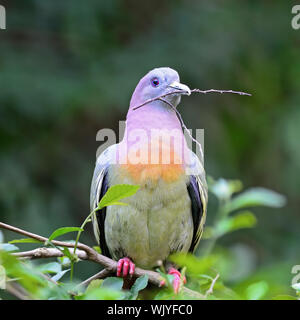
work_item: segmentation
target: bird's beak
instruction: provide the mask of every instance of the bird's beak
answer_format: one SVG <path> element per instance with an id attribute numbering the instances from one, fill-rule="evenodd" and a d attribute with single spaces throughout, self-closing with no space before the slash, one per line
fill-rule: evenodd
<path id="1" fill-rule="evenodd" d="M 179 94 L 188 95 L 188 97 L 191 93 L 191 91 L 189 87 L 183 84 L 176 81 L 175 81 L 169 85 L 169 87 L 179 91 L 181 91 L 183 92 Z"/>

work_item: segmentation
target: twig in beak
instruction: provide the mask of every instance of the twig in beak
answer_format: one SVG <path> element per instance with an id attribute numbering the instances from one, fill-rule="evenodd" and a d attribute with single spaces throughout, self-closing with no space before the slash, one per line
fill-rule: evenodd
<path id="1" fill-rule="evenodd" d="M 186 131 L 191 139 L 197 144 L 201 153 L 201 154 L 203 158 L 203 154 L 202 147 L 198 141 L 192 136 L 190 132 L 187 128 L 183 121 L 182 117 L 178 110 L 168 101 L 162 98 L 161 98 L 157 100 L 159 100 L 167 104 L 175 111 L 178 118 L 181 124 L 182 128 L 184 132 Z"/>
<path id="2" fill-rule="evenodd" d="M 252 96 L 251 94 L 245 92 L 230 90 L 219 90 L 215 89 L 203 90 L 195 88 L 196 89 L 191 90 L 191 93 L 195 92 L 196 93 L 200 93 L 204 94 L 211 93 L 221 93 L 219 94 L 228 93 L 241 95 Z M 182 94 L 182 90 L 178 90 L 170 92 L 169 92 L 160 96 L 150 99 L 147 100 L 141 104 L 132 108 L 135 110 L 147 104 L 155 101 L 160 100 L 165 97 L 170 95 L 177 94 Z M 166 100 L 162 100 L 165 102 L 166 102 Z"/>

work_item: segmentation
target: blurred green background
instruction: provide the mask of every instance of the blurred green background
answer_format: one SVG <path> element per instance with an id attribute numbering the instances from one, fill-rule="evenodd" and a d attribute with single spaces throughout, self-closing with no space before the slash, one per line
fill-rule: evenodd
<path id="1" fill-rule="evenodd" d="M 287 205 L 281 209 L 255 209 L 259 222 L 255 229 L 243 229 L 222 238 L 218 245 L 238 257 L 231 267 L 227 280 L 236 283 L 254 278 L 260 280 L 270 278 L 288 291 L 293 276 L 291 272 L 292 266 L 300 263 L 299 245 L 300 167 L 300 104 L 300 32 L 291 28 L 291 2 L 285 1 L 150 1 L 116 0 L 66 1 L 52 0 L 2 1 L 7 15 L 7 30 L 0 30 L 0 220 L 45 236 L 60 226 L 79 226 L 89 211 L 89 189 L 94 167 L 96 151 L 100 144 L 96 140 L 96 132 L 104 127 L 118 131 L 118 121 L 125 119 L 130 97 L 139 79 L 153 67 L 168 66 L 178 70 L 182 82 L 193 88 L 241 90 L 252 93 L 252 98 L 233 95 L 196 95 L 183 99 L 180 110 L 188 128 L 205 128 L 205 165 L 207 173 L 215 178 L 240 179 L 246 187 L 261 186 L 275 190 L 287 197 Z M 84 278 L 99 268 L 86 263 L 77 268 L 82 270 L 77 276 Z M 207 222 L 208 226 L 215 215 L 215 199 L 211 194 Z M 95 245 L 91 226 L 81 239 L 89 245 Z M 12 239 L 16 235 L 5 232 L 6 240 Z"/>

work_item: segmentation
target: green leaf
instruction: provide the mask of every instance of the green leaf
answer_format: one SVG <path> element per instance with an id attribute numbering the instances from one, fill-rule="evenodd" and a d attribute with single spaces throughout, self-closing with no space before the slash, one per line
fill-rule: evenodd
<path id="1" fill-rule="evenodd" d="M 254 283 L 247 287 L 246 292 L 246 298 L 249 300 L 258 300 L 262 298 L 267 292 L 269 288 L 269 286 L 267 282 L 265 281 L 262 281 Z"/>
<path id="2" fill-rule="evenodd" d="M 82 231 L 82 229 L 78 227 L 61 227 L 63 228 L 59 228 L 54 231 L 50 236 L 48 240 L 51 241 L 56 238 L 62 235 L 70 232 L 81 231 Z"/>
<path id="3" fill-rule="evenodd" d="M 69 267 L 71 263 L 71 261 L 72 255 L 71 258 L 70 258 L 66 256 L 62 256 L 64 257 L 59 257 L 57 258 L 59 262 L 62 266 L 63 267 Z"/>
<path id="4" fill-rule="evenodd" d="M 229 212 L 239 209 L 247 207 L 260 206 L 265 206 L 278 208 L 284 206 L 286 202 L 285 196 L 279 194 L 276 192 L 263 188 L 252 188 L 238 195 L 231 200 L 225 207 L 226 211 Z"/>
<path id="5" fill-rule="evenodd" d="M 19 251 L 19 248 L 16 246 L 12 244 L 8 243 L 4 243 L 0 244 L 0 250 L 3 250 L 9 252 Z"/>
<path id="6" fill-rule="evenodd" d="M 188 273 L 197 276 L 204 273 L 209 270 L 212 266 L 214 266 L 216 262 L 218 259 L 218 257 L 214 255 L 210 255 L 202 258 L 199 258 L 190 253 L 186 254 L 181 253 L 177 253 L 170 256 L 169 259 L 177 264 L 182 267 L 186 266 L 187 270 Z"/>
<path id="7" fill-rule="evenodd" d="M 218 222 L 216 226 L 215 230 L 213 230 L 214 236 L 219 237 L 227 233 L 235 231 L 244 228 L 251 228 L 256 224 L 257 220 L 254 214 L 249 211 L 244 211 L 239 213 L 232 217 L 225 218 Z"/>
<path id="8" fill-rule="evenodd" d="M 174 300 L 175 298 L 174 292 L 170 290 L 165 289 L 161 289 L 163 290 L 160 290 L 154 298 L 154 300 Z"/>
<path id="9" fill-rule="evenodd" d="M 130 290 L 130 294 L 127 299 L 134 300 L 138 297 L 139 291 L 140 291 L 146 288 L 148 283 L 148 276 L 146 275 L 143 276 L 138 278 L 135 282 Z"/>
<path id="10" fill-rule="evenodd" d="M 70 260 L 74 259 L 73 258 L 73 257 L 69 249 L 65 247 L 62 249 L 62 250 L 65 256 Z"/>
<path id="11" fill-rule="evenodd" d="M 123 202 L 117 201 L 113 201 L 106 205 L 107 206 L 116 205 L 127 206 L 128 204 Z"/>
<path id="12" fill-rule="evenodd" d="M 122 299 L 125 297 L 125 293 L 122 290 L 123 283 L 123 279 L 115 277 L 109 277 L 104 280 L 96 279 L 98 280 L 93 280 L 88 287 L 85 293 L 80 299 L 87 300 L 113 300 Z"/>
<path id="13" fill-rule="evenodd" d="M 121 185 L 116 185 L 109 188 L 106 193 L 101 200 L 98 206 L 99 209 L 109 205 L 120 204 L 119 200 L 129 197 L 133 195 L 138 191 L 139 187 L 138 185 L 133 185 L 119 184 Z"/>
<path id="14" fill-rule="evenodd" d="M 273 296 L 272 300 L 298 300 L 297 298 L 289 295 L 278 295 L 274 297 Z"/>
<path id="15" fill-rule="evenodd" d="M 164 287 L 170 287 L 172 284 L 173 279 L 174 279 L 173 275 L 167 274 L 163 272 L 163 271 L 158 268 L 157 267 L 155 271 L 159 273 L 161 276 L 161 281 L 165 280 L 166 284 Z"/>
<path id="16" fill-rule="evenodd" d="M 20 239 L 16 239 L 8 242 L 12 244 L 15 243 L 43 243 L 43 241 L 40 241 L 36 239 L 30 238 L 24 238 Z"/>
<path id="17" fill-rule="evenodd" d="M 60 264 L 57 262 L 51 262 L 49 263 L 40 265 L 37 269 L 41 272 L 44 273 L 58 273 L 62 271 L 61 268 L 61 264 Z"/>
<path id="18" fill-rule="evenodd" d="M 238 192 L 242 190 L 242 185 L 241 181 L 237 180 L 226 180 L 222 178 L 221 178 L 216 181 L 215 181 L 211 178 L 209 181 L 209 190 L 219 199 L 229 199 L 232 195 L 234 193 Z"/>
<path id="19" fill-rule="evenodd" d="M 124 292 L 118 291 L 112 289 L 104 288 L 100 287 L 100 288 L 92 290 L 86 294 L 76 299 L 87 300 L 119 300 L 123 298 L 124 298 Z"/>
<path id="20" fill-rule="evenodd" d="M 103 288 L 107 288 L 117 290 L 121 290 L 123 285 L 123 280 L 122 278 L 114 277 L 108 277 L 103 281 L 102 286 Z"/>
<path id="21" fill-rule="evenodd" d="M 19 259 L 8 252 L 0 250 L 0 255 L 1 263 L 4 267 L 6 271 L 7 276 L 11 279 L 16 278 L 22 287 L 26 289 L 30 294 L 31 297 L 43 299 L 44 298 L 40 296 L 41 288 L 49 286 L 49 282 L 41 276 L 36 267 L 35 267 L 28 261 L 24 262 Z"/>
<path id="22" fill-rule="evenodd" d="M 96 289 L 100 288 L 104 280 L 102 279 L 95 279 L 97 280 L 92 280 L 88 286 L 85 292 L 86 294 Z"/>
<path id="23" fill-rule="evenodd" d="M 101 254 L 101 250 L 100 246 L 93 246 L 93 249 L 99 253 L 100 254 Z"/>
<path id="24" fill-rule="evenodd" d="M 69 271 L 71 270 L 69 269 L 65 269 L 67 270 L 63 270 L 59 272 L 51 278 L 53 280 L 57 282 L 58 281 Z"/>

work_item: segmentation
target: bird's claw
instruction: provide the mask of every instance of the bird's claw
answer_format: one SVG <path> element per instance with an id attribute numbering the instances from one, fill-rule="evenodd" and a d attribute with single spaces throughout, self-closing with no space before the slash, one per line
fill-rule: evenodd
<path id="1" fill-rule="evenodd" d="M 135 268 L 135 264 L 128 258 L 126 257 L 119 260 L 117 266 L 117 276 L 120 277 L 127 277 L 128 275 L 131 276 L 134 274 Z"/>
<path id="2" fill-rule="evenodd" d="M 174 292 L 176 295 L 179 291 L 181 280 L 181 273 L 177 270 L 175 268 L 171 268 L 168 272 L 168 274 L 173 275 L 174 279 L 172 283 L 174 291 Z M 183 281 L 184 285 L 186 282 L 186 278 L 184 275 Z"/>
<path id="3" fill-rule="evenodd" d="M 160 281 L 159 287 L 162 287 L 166 285 L 166 281 L 164 279 Z"/>

